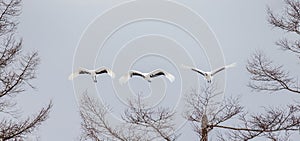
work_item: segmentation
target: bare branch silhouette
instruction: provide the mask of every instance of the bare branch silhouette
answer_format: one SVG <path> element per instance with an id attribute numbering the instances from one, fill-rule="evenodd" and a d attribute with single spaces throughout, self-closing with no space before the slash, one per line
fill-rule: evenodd
<path id="1" fill-rule="evenodd" d="M 211 86 L 207 86 L 197 93 L 194 89 L 191 94 L 187 96 L 187 107 L 186 111 L 185 116 L 191 123 L 195 131 L 199 137 L 201 141 L 208 141 L 208 133 L 214 130 L 218 131 L 218 140 L 249 140 L 254 138 L 261 137 L 278 140 L 281 139 L 288 139 L 290 134 L 299 131 L 300 127 L 300 105 L 296 104 L 294 105 L 290 105 L 285 108 L 275 107 L 268 108 L 264 108 L 264 112 L 257 114 L 250 114 L 243 111 L 245 108 L 239 104 L 239 99 L 230 97 L 230 98 L 225 99 L 223 103 L 217 105 L 216 103 L 210 102 L 216 94 L 215 89 Z M 228 122 L 234 122 L 238 125 L 228 125 Z"/>
<path id="2" fill-rule="evenodd" d="M 238 99 L 229 98 L 224 101 L 222 102 L 224 103 L 217 103 L 213 101 L 213 98 L 220 94 L 216 92 L 216 89 L 212 86 L 205 86 L 207 87 L 203 87 L 201 91 L 197 92 L 196 90 L 192 90 L 191 94 L 187 96 L 186 100 L 187 102 L 187 106 L 185 114 L 185 117 L 190 121 L 192 125 L 194 130 L 200 138 L 200 141 L 207 141 L 208 139 L 208 133 L 214 128 L 218 126 L 222 123 L 232 118 L 242 112 L 243 108 L 238 104 Z"/>
<path id="3" fill-rule="evenodd" d="M 300 112 L 299 105 L 290 105 L 285 108 L 277 108 L 279 107 L 271 108 L 265 108 L 264 112 L 259 114 L 240 114 L 239 119 L 240 126 L 236 127 L 232 127 L 219 125 L 214 126 L 218 128 L 229 129 L 229 132 L 227 132 L 226 137 L 230 140 L 249 140 L 258 137 L 263 137 L 277 141 L 278 140 L 288 140 L 290 133 L 295 133 L 299 131 L 300 125 L 300 118 L 299 116 Z"/>
<path id="4" fill-rule="evenodd" d="M 285 11 L 280 15 L 275 15 L 273 11 L 272 11 L 269 7 L 267 11 L 268 15 L 268 21 L 272 26 L 283 30 L 290 33 L 295 33 L 298 35 L 300 35 L 299 27 L 300 19 L 300 2 L 297 0 L 296 1 L 292 0 L 285 0 L 286 8 L 285 6 Z M 299 58 L 300 60 L 300 45 L 299 40 L 291 41 L 289 41 L 285 38 L 282 39 L 276 42 L 276 46 L 277 44 L 281 49 L 289 51 L 297 55 Z"/>
<path id="5" fill-rule="evenodd" d="M 37 67 L 40 61 L 39 57 L 37 52 L 27 53 L 29 54 L 24 54 L 22 50 L 22 39 L 18 39 L 15 35 L 18 22 L 18 17 L 21 13 L 21 0 L 0 0 L 0 114 L 2 114 L 0 121 L 0 140 L 24 140 L 32 133 L 48 118 L 50 110 L 52 106 L 52 101 L 46 107 L 41 109 L 39 113 L 34 116 L 29 117 L 24 120 L 19 120 L 20 116 L 19 114 L 20 109 L 16 108 L 17 103 L 12 99 L 17 95 L 25 91 L 27 86 L 34 89 L 34 86 L 30 83 L 32 79 L 36 79 L 36 73 Z"/>
<path id="6" fill-rule="evenodd" d="M 21 0 L 11 0 L 5 1 L 7 0 L 1 0 L 0 3 L 0 36 L 14 32 L 18 24 L 18 22 L 17 18 L 21 13 Z"/>
<path id="7" fill-rule="evenodd" d="M 282 16 L 278 16 L 274 14 L 270 8 L 267 9 L 268 18 L 268 22 L 273 26 L 279 28 L 288 32 L 293 32 L 297 34 L 300 34 L 299 29 L 300 14 L 299 12 L 300 8 L 300 4 L 299 1 L 289 0 L 285 0 L 286 8 Z"/>
<path id="8" fill-rule="evenodd" d="M 300 87 L 295 84 L 295 80 L 291 77 L 287 71 L 283 70 L 282 66 L 275 66 L 272 61 L 267 58 L 262 52 L 257 52 L 253 54 L 252 58 L 248 60 L 247 70 L 251 75 L 250 80 L 251 78 L 252 82 L 250 82 L 248 86 L 254 90 L 261 91 L 272 91 L 287 90 L 294 93 L 300 93 L 299 88 Z"/>
<path id="9" fill-rule="evenodd" d="M 97 141 L 104 140 L 109 140 L 132 141 L 150 141 L 154 139 L 162 139 L 168 141 L 174 141 L 177 137 L 174 132 L 174 130 L 172 122 L 173 118 L 173 114 L 170 110 L 161 108 L 156 109 L 147 107 L 140 99 L 132 101 L 129 101 L 129 106 L 122 117 L 123 121 L 119 125 L 113 126 L 108 121 L 109 108 L 108 108 L 100 103 L 94 98 L 84 94 L 81 101 L 80 112 L 81 117 L 82 121 L 82 140 L 92 139 Z"/>
<path id="10" fill-rule="evenodd" d="M 154 134 L 152 138 L 162 138 L 167 141 L 171 141 L 176 139 L 177 137 L 174 132 L 175 132 L 173 121 L 174 114 L 170 109 L 164 108 L 158 108 L 156 109 L 147 107 L 147 105 L 143 104 L 140 98 L 136 99 L 138 100 L 133 101 L 129 101 L 129 109 L 125 111 L 123 118 L 127 123 L 130 123 L 135 125 L 142 126 L 149 131 L 153 132 Z"/>
<path id="11" fill-rule="evenodd" d="M 80 104 L 80 115 L 82 119 L 82 121 L 81 125 L 83 133 L 82 138 L 82 140 L 91 139 L 98 141 L 105 140 L 105 138 L 110 138 L 116 140 L 126 141 L 127 140 L 125 136 L 123 135 L 122 130 L 116 130 L 119 128 L 114 128 L 108 123 L 107 118 L 108 113 L 109 115 L 109 110 L 107 106 L 101 105 L 95 98 L 91 97 L 90 97 L 85 93 L 81 100 Z"/>
<path id="12" fill-rule="evenodd" d="M 0 123 L 0 139 L 4 141 L 5 140 L 14 139 L 12 140 L 17 140 L 26 139 L 27 135 L 33 132 L 37 129 L 37 127 L 41 125 L 41 123 L 45 121 L 48 118 L 50 110 L 52 106 L 52 102 L 50 102 L 47 107 L 41 109 L 39 113 L 35 116 L 32 117 L 34 118 L 27 118 L 26 120 L 19 122 L 21 121 L 16 122 L 12 120 L 2 120 Z"/>

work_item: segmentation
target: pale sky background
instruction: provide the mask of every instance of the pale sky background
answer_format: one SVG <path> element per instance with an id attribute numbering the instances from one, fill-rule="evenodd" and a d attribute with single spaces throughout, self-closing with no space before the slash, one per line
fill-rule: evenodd
<path id="1" fill-rule="evenodd" d="M 91 22 L 105 11 L 118 4 L 126 1 L 120 0 L 23 0 L 23 10 L 20 20 L 18 32 L 23 38 L 24 46 L 23 51 L 38 50 L 41 58 L 41 63 L 39 66 L 38 77 L 33 83 L 37 88 L 37 90 L 29 90 L 23 94 L 17 97 L 19 105 L 23 110 L 25 115 L 29 115 L 35 113 L 52 99 L 54 105 L 51 111 L 49 119 L 41 126 L 39 131 L 36 133 L 42 141 L 64 140 L 65 141 L 78 140 L 80 133 L 80 120 L 76 98 L 73 89 L 73 83 L 67 79 L 72 70 L 73 56 L 82 34 L 89 24 Z M 272 94 L 265 94 L 253 92 L 246 86 L 249 80 L 249 75 L 245 68 L 247 60 L 256 49 L 262 50 L 279 64 L 283 64 L 285 68 L 291 71 L 291 74 L 296 76 L 300 69 L 296 57 L 280 50 L 274 44 L 274 42 L 287 34 L 271 27 L 267 22 L 266 10 L 267 4 L 275 11 L 280 12 L 283 8 L 283 2 L 280 0 L 229 0 L 225 1 L 213 0 L 173 0 L 191 8 L 199 14 L 208 24 L 216 35 L 222 49 L 226 63 L 237 62 L 238 66 L 226 72 L 227 79 L 225 96 L 240 96 L 242 105 L 251 112 L 261 111 L 261 107 L 272 105 L 278 106 L 287 104 L 294 100 L 300 100 L 299 96 L 284 91 Z M 180 139 L 196 140 L 197 138 L 188 130 L 189 124 L 179 132 L 183 133 Z M 109 80 L 107 77 L 102 79 Z M 99 86 L 98 89 L 103 88 Z"/>

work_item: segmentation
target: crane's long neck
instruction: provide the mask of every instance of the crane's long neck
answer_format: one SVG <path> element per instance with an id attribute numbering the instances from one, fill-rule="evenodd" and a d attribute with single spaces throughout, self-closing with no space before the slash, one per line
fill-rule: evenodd
<path id="1" fill-rule="evenodd" d="M 96 76 L 93 77 L 93 78 L 93 79 L 96 84 L 97 80 Z"/>
<path id="2" fill-rule="evenodd" d="M 97 76 L 95 72 L 92 72 L 91 74 L 92 76 L 92 78 L 96 84 L 97 81 L 97 77 L 96 79 Z"/>

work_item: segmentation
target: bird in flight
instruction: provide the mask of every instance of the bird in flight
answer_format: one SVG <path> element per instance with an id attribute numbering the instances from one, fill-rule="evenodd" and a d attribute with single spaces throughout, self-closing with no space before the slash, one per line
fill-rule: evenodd
<path id="1" fill-rule="evenodd" d="M 69 80 L 73 80 L 73 79 L 81 74 L 86 74 L 91 75 L 94 82 L 96 83 L 97 81 L 96 77 L 100 74 L 102 74 L 106 73 L 112 78 L 114 78 L 115 74 L 112 71 L 112 70 L 106 67 L 102 67 L 95 70 L 89 70 L 85 68 L 80 67 L 77 71 L 73 73 L 69 76 Z"/>
<path id="2" fill-rule="evenodd" d="M 131 70 L 126 74 L 119 79 L 119 82 L 122 84 L 126 83 L 128 80 L 134 76 L 142 77 L 143 78 L 149 82 L 151 82 L 153 78 L 161 76 L 165 76 L 170 82 L 173 82 L 175 79 L 175 77 L 171 74 L 161 69 L 158 69 L 154 70 L 148 73 L 145 73 L 134 70 Z"/>
<path id="3" fill-rule="evenodd" d="M 206 79 L 208 83 L 211 83 L 213 78 L 213 76 L 222 71 L 228 68 L 234 67 L 236 64 L 237 63 L 232 63 L 232 64 L 221 67 L 210 72 L 206 72 L 194 67 L 193 67 L 182 65 L 183 68 L 188 69 L 189 69 L 198 73 L 204 76 L 204 79 Z"/>

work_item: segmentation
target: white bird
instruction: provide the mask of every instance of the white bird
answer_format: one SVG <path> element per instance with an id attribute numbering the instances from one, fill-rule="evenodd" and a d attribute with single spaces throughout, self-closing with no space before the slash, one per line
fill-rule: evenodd
<path id="1" fill-rule="evenodd" d="M 196 72 L 204 76 L 204 79 L 206 79 L 208 83 L 211 83 L 214 75 L 221 71 L 222 71 L 228 68 L 234 67 L 236 64 L 237 63 L 232 63 L 232 64 L 221 67 L 210 72 L 206 72 L 194 67 L 186 66 L 182 65 L 183 68 L 187 69 L 191 69 L 191 70 Z"/>
<path id="2" fill-rule="evenodd" d="M 115 74 L 112 71 L 112 70 L 106 67 L 102 67 L 95 70 L 89 70 L 85 68 L 80 67 L 77 71 L 73 73 L 69 76 L 69 80 L 72 80 L 80 74 L 87 74 L 92 76 L 92 78 L 96 84 L 97 80 L 96 77 L 100 74 L 106 73 L 112 78 L 114 78 Z"/>
<path id="3" fill-rule="evenodd" d="M 151 82 L 153 78 L 160 76 L 164 76 L 171 82 L 173 82 L 175 79 L 175 77 L 171 74 L 161 69 L 157 69 L 148 73 L 145 73 L 134 70 L 131 70 L 126 74 L 119 79 L 119 82 L 122 84 L 126 83 L 128 80 L 134 76 L 138 76 L 143 78 L 149 82 Z"/>

